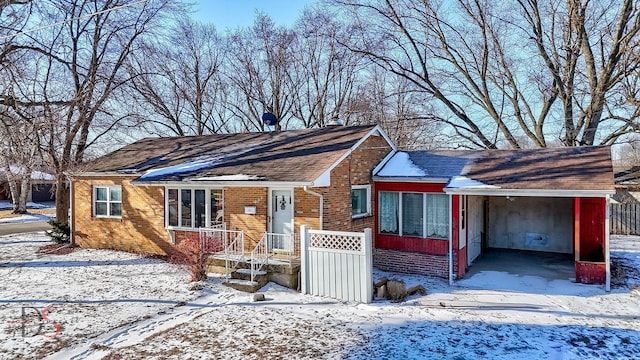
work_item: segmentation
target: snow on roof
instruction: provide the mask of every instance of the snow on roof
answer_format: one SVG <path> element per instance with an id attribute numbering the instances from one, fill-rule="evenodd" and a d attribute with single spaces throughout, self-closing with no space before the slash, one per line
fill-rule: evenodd
<path id="1" fill-rule="evenodd" d="M 427 173 L 417 166 L 412 162 L 408 153 L 406 152 L 399 152 L 394 155 L 376 175 L 386 177 L 422 177 L 427 176 Z"/>
<path id="2" fill-rule="evenodd" d="M 499 186 L 489 185 L 482 183 L 482 182 L 467 178 L 466 176 L 454 176 L 447 185 L 446 188 L 482 188 L 486 189 L 489 188 L 495 189 L 500 188 Z"/>
<path id="3" fill-rule="evenodd" d="M 176 165 L 148 170 L 148 171 L 137 179 L 142 181 L 151 180 L 165 176 L 172 175 L 176 175 L 200 170 L 213 167 L 222 160 L 217 156 L 203 156 L 187 162 Z"/>
<path id="4" fill-rule="evenodd" d="M 245 181 L 260 180 L 261 178 L 255 175 L 238 174 L 234 175 L 227 175 L 215 176 L 201 177 L 190 179 L 196 181 Z"/>
<path id="5" fill-rule="evenodd" d="M 31 180 L 50 181 L 55 181 L 55 175 L 50 174 L 45 172 L 34 170 L 31 174 Z M 24 167 L 15 165 L 10 165 L 10 172 L 15 175 L 19 175 L 24 174 L 26 170 Z M 4 173 L 2 169 L 0 169 L 0 173 Z"/>

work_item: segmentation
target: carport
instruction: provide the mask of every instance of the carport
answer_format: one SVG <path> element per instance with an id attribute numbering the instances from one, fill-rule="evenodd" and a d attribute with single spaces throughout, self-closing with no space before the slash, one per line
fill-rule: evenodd
<path id="1" fill-rule="evenodd" d="M 460 196 L 460 208 L 467 213 L 459 218 L 460 239 L 469 239 L 461 242 L 459 258 L 465 258 L 469 273 L 476 271 L 475 266 L 486 270 L 493 264 L 498 272 L 510 265 L 510 274 L 519 271 L 525 274 L 542 274 L 544 278 L 551 276 L 547 270 L 558 265 L 558 278 L 566 277 L 566 265 L 560 265 L 563 259 L 573 260 L 575 282 L 604 285 L 609 290 L 608 199 L 614 193 L 610 151 L 607 147 L 590 147 L 585 148 L 569 148 L 507 151 L 503 150 L 488 150 L 480 157 L 476 157 L 464 169 L 461 176 L 454 177 L 444 189 L 447 194 Z"/>

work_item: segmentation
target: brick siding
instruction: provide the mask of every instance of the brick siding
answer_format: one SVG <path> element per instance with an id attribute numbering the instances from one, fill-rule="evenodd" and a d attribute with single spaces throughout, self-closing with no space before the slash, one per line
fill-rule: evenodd
<path id="1" fill-rule="evenodd" d="M 160 187 L 132 186 L 130 182 L 131 178 L 123 177 L 89 178 L 84 177 L 75 179 L 72 183 L 74 199 L 72 205 L 72 220 L 74 240 L 78 246 L 93 248 L 104 248 L 135 252 L 168 255 L 172 248 L 171 241 L 168 233 L 165 229 L 164 218 L 164 189 Z M 104 218 L 94 217 L 92 206 L 93 188 L 97 185 L 120 185 L 122 189 L 122 218 Z"/>

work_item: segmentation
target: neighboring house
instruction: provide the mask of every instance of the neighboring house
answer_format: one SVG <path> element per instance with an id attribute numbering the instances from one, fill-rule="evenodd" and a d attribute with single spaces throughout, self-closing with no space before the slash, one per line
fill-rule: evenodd
<path id="1" fill-rule="evenodd" d="M 386 270 L 433 275 L 451 279 L 463 277 L 467 269 L 486 249 L 495 248 L 574 254 L 577 282 L 606 284 L 609 288 L 608 197 L 614 193 L 612 164 L 609 147 L 574 147 L 564 148 L 521 150 L 448 151 L 424 151 L 398 152 L 374 174 L 375 196 L 378 200 L 378 211 L 374 251 L 374 266 Z"/>
<path id="2" fill-rule="evenodd" d="M 640 203 L 640 166 L 633 166 L 633 167 L 614 169 L 614 177 L 616 193 L 612 198 L 615 202 L 622 203 Z"/>
<path id="3" fill-rule="evenodd" d="M 46 172 L 36 170 L 31 173 L 31 189 L 26 200 L 29 202 L 44 202 L 55 201 L 55 192 L 53 191 L 55 183 L 55 176 Z M 12 200 L 9 187 L 6 176 L 0 168 L 0 200 Z M 11 171 L 15 173 L 21 171 L 19 167 L 15 166 L 11 166 Z"/>
<path id="4" fill-rule="evenodd" d="M 72 195 L 71 211 L 72 241 L 80 246 L 162 254 L 170 254 L 174 243 L 179 242 L 180 231 L 215 226 L 223 222 L 227 230 L 243 230 L 245 237 L 245 248 L 250 251 L 265 233 L 295 234 L 303 224 L 313 229 L 359 231 L 375 227 L 370 197 L 373 191 L 372 170 L 396 148 L 379 126 L 358 126 L 353 127 L 333 127 L 265 133 L 248 133 L 166 138 L 148 138 L 124 147 L 94 161 L 82 172 L 70 175 Z"/>

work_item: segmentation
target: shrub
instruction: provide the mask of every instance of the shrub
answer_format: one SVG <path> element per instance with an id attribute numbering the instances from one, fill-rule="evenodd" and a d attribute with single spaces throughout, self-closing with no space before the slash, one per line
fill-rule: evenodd
<path id="1" fill-rule="evenodd" d="M 199 239 L 196 237 L 185 237 L 177 244 L 168 259 L 169 262 L 174 264 L 185 265 L 188 267 L 191 274 L 191 282 L 203 281 L 207 279 L 206 264 L 206 258 L 199 247 Z"/>
<path id="2" fill-rule="evenodd" d="M 55 242 L 61 244 L 70 243 L 70 227 L 68 223 L 60 221 L 53 220 L 49 220 L 48 223 L 52 226 L 51 230 L 47 231 L 47 235 Z"/>

